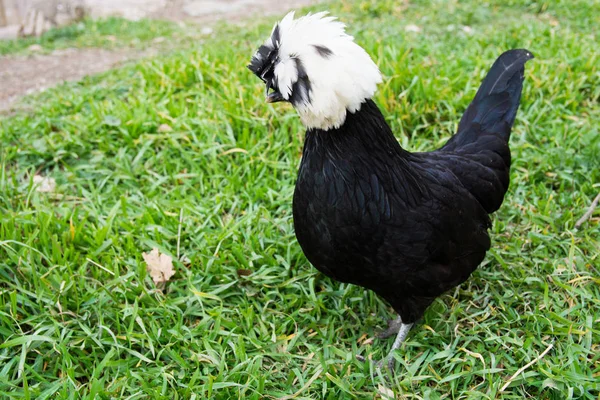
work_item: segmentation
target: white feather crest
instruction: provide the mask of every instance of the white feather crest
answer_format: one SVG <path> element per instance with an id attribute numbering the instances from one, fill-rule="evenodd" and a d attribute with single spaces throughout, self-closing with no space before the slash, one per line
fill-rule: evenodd
<path id="1" fill-rule="evenodd" d="M 373 96 L 377 86 L 382 80 L 379 69 L 364 49 L 354 42 L 353 37 L 345 33 L 345 25 L 334 17 L 327 16 L 328 12 L 321 12 L 294 19 L 294 12 L 290 12 L 279 23 L 279 43 L 272 43 L 278 49 L 279 62 L 275 67 L 275 74 L 280 92 L 284 98 L 289 99 L 292 93 L 294 83 L 298 80 L 298 62 L 300 63 L 310 82 L 310 94 L 306 101 L 294 104 L 303 123 L 309 128 L 331 129 L 339 127 L 344 123 L 347 111 L 353 113 L 360 109 L 362 103 Z M 320 52 L 317 47 L 327 50 Z"/>

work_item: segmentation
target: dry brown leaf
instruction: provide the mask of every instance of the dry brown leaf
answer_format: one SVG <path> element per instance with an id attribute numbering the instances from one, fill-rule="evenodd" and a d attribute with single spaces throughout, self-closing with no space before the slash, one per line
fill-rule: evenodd
<path id="1" fill-rule="evenodd" d="M 170 279 L 175 273 L 171 257 L 165 254 L 161 254 L 157 248 L 153 248 L 150 253 L 141 253 L 147 265 L 147 270 L 150 275 L 157 286 L 162 285 Z"/>

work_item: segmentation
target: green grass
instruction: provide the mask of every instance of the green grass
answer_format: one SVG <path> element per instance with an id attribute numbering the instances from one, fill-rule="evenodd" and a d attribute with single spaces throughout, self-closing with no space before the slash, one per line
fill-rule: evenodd
<path id="1" fill-rule="evenodd" d="M 50 30 L 41 36 L 14 40 L 0 40 L 0 56 L 16 54 L 28 54 L 32 45 L 42 46 L 41 51 L 49 52 L 53 50 L 69 48 L 101 47 L 110 49 L 126 47 L 135 48 L 141 48 L 158 38 L 168 39 L 171 43 L 185 37 L 185 30 L 172 22 L 151 20 L 129 21 L 123 18 L 112 17 L 98 20 L 86 19 L 82 22 Z"/>
<path id="2" fill-rule="evenodd" d="M 574 226 L 600 190 L 600 54 L 597 44 L 598 2 L 468 1 L 413 1 L 405 8 L 396 1 L 347 1 L 331 7 L 378 62 L 386 78 L 375 98 L 404 147 L 412 151 L 436 148 L 448 138 L 495 57 L 510 47 L 528 47 L 537 57 L 527 65 L 523 99 L 511 142 L 514 160 L 511 187 L 501 210 L 494 215 L 493 249 L 471 279 L 435 302 L 398 353 L 398 373 L 390 381 L 354 357 L 358 354 L 379 359 L 390 349 L 391 341 L 363 340 L 374 336 L 393 315 L 389 307 L 373 294 L 354 286 L 335 283 L 315 271 L 305 259 L 293 235 L 291 199 L 302 143 L 302 127 L 291 107 L 265 104 L 262 84 L 244 68 L 251 54 L 269 32 L 273 19 L 245 28 L 222 28 L 211 42 L 53 89 L 29 100 L 36 111 L 2 119 L 0 131 L 0 396 L 21 399 L 75 398 L 256 399 L 292 396 L 296 399 L 381 398 L 380 392 L 413 399 L 598 399 L 600 392 L 600 235 L 598 211 L 577 230 Z M 177 272 L 163 293 L 155 289 L 141 257 L 153 247 L 184 261 L 175 263 Z M 56 179 L 55 193 L 40 193 L 31 185 L 34 173 Z M 555 346 L 499 392 L 513 374 L 540 355 L 551 343 Z M 423 27 L 419 34 L 404 31 L 408 23 Z M 466 34 L 460 25 L 469 25 L 474 31 Z M 157 129 L 167 123 L 172 132 Z"/>

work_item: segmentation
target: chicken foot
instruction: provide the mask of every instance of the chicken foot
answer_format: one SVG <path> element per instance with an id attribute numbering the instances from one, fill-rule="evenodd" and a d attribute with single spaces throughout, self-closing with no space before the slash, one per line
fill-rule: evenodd
<path id="1" fill-rule="evenodd" d="M 395 361 L 392 353 L 400 347 L 407 337 L 410 330 L 414 324 L 413 323 L 407 324 L 402 323 L 401 317 L 399 316 L 395 319 L 389 321 L 388 328 L 384 331 L 377 335 L 377 338 L 384 339 L 396 335 L 392 348 L 386 357 L 382 360 L 375 363 L 376 367 L 380 368 L 387 359 L 387 365 L 390 370 L 394 369 Z M 360 356 L 356 357 L 361 361 L 365 361 L 364 357 Z"/>

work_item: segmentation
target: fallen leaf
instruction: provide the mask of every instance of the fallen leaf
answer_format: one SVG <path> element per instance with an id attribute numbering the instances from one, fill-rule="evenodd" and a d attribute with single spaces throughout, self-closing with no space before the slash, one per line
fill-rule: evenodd
<path id="1" fill-rule="evenodd" d="M 252 270 L 246 269 L 238 269 L 236 272 L 239 277 L 246 276 L 250 276 L 252 274 Z"/>
<path id="2" fill-rule="evenodd" d="M 158 248 L 153 248 L 150 253 L 141 253 L 147 265 L 147 270 L 156 285 L 163 285 L 175 274 L 171 257 L 165 254 L 160 254 Z"/>
<path id="3" fill-rule="evenodd" d="M 55 191 L 56 185 L 56 183 L 54 179 L 50 177 L 44 177 L 39 175 L 35 175 L 33 178 L 33 183 L 37 186 L 36 189 L 37 192 L 47 193 L 51 193 Z"/>

